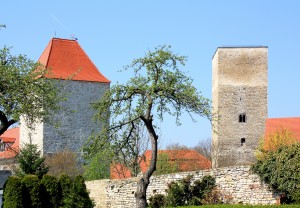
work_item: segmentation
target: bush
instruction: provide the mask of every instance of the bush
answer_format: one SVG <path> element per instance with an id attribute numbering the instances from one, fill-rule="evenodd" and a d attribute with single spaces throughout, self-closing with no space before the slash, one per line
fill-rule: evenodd
<path id="1" fill-rule="evenodd" d="M 24 176 L 21 182 L 24 188 L 23 194 L 24 200 L 24 207 L 29 208 L 31 207 L 38 208 L 42 207 L 41 203 L 40 186 L 38 177 L 35 175 L 27 175 L 25 176 Z"/>
<path id="2" fill-rule="evenodd" d="M 46 174 L 48 170 L 48 166 L 47 168 L 44 163 L 45 157 L 41 157 L 41 153 L 38 149 L 37 145 L 33 144 L 25 144 L 23 148 L 21 149 L 19 154 L 17 156 L 17 162 L 19 163 L 19 167 L 16 171 L 16 174 L 21 177 L 22 177 L 27 174 L 32 174 L 36 175 L 40 178 L 45 174 Z"/>
<path id="3" fill-rule="evenodd" d="M 155 195 L 150 197 L 149 200 L 149 206 L 152 208 L 157 208 L 164 207 L 166 203 L 166 197 L 162 194 L 157 194 Z"/>
<path id="4" fill-rule="evenodd" d="M 61 203 L 62 207 L 69 208 L 77 207 L 75 205 L 74 197 L 73 183 L 70 177 L 66 174 L 61 174 L 59 178 L 59 186 L 61 190 L 62 201 Z"/>
<path id="5" fill-rule="evenodd" d="M 49 174 L 50 174 L 54 176 L 59 177 L 60 174 L 65 173 L 71 177 L 71 178 L 75 178 L 75 177 L 83 172 L 81 167 L 79 164 L 76 153 L 72 152 L 71 150 L 65 149 L 63 150 L 47 156 L 45 160 L 45 165 L 49 167 L 48 175 Z"/>
<path id="6" fill-rule="evenodd" d="M 76 176 L 74 180 L 74 193 L 76 197 L 75 196 L 75 201 L 76 207 L 81 208 L 91 208 L 93 207 L 93 203 L 89 196 L 88 192 L 87 191 L 86 186 L 84 182 L 84 178 L 81 176 Z"/>
<path id="7" fill-rule="evenodd" d="M 21 183 L 21 179 L 19 177 L 13 176 L 9 176 L 4 186 L 3 201 L 3 205 L 2 203 L 3 208 L 23 208 L 24 206 L 23 201 L 23 197 L 22 193 L 23 191 L 23 187 Z"/>
<path id="8" fill-rule="evenodd" d="M 209 176 L 205 176 L 201 179 L 203 180 L 197 180 L 193 182 L 195 183 L 191 183 L 193 177 L 191 176 L 187 176 L 187 177 L 183 179 L 178 182 L 173 182 L 168 185 L 168 190 L 166 190 L 167 193 L 166 202 L 168 206 L 172 206 L 195 205 L 200 205 L 202 204 L 202 200 L 210 194 L 215 186 L 215 180 L 213 177 Z"/>
<path id="9" fill-rule="evenodd" d="M 40 180 L 42 202 L 43 208 L 45 207 L 48 208 L 58 208 L 60 205 L 61 195 L 61 191 L 57 180 L 56 177 L 49 175 L 44 175 L 41 181 Z"/>
<path id="10" fill-rule="evenodd" d="M 286 203 L 300 203 L 300 157 L 300 143 L 299 143 L 288 146 L 282 146 L 275 151 L 269 151 L 264 158 L 257 161 L 252 167 L 253 171 L 260 176 L 261 180 L 268 184 L 273 188 L 279 191 L 279 192 L 283 192 L 286 196 Z"/>

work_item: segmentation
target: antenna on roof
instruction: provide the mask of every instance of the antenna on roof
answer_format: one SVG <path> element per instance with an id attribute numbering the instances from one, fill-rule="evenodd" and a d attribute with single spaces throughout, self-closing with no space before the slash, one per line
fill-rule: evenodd
<path id="1" fill-rule="evenodd" d="M 54 38 L 56 38 L 56 31 L 54 31 Z"/>
<path id="2" fill-rule="evenodd" d="M 74 40 L 78 40 L 75 36 L 75 34 L 71 34 L 71 39 Z"/>

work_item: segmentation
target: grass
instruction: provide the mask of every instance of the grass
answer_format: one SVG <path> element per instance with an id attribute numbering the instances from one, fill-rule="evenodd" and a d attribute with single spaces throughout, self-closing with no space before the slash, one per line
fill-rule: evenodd
<path id="1" fill-rule="evenodd" d="M 176 207 L 179 208 L 300 208 L 300 204 L 298 205 L 233 205 L 224 204 L 220 205 L 211 205 L 193 206 L 186 206 Z"/>

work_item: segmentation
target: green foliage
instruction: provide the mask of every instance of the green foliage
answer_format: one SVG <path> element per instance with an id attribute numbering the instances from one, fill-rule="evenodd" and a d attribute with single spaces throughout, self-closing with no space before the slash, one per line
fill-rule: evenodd
<path id="1" fill-rule="evenodd" d="M 112 162 L 113 155 L 112 151 L 108 148 L 106 149 L 104 149 L 95 154 L 92 158 L 87 159 L 86 164 L 84 167 L 84 173 L 83 175 L 86 180 L 96 180 L 100 179 L 109 178 L 110 176 L 110 166 Z"/>
<path id="2" fill-rule="evenodd" d="M 19 163 L 19 167 L 16 171 L 17 175 L 22 177 L 26 174 L 32 174 L 36 175 L 40 178 L 45 174 L 47 173 L 48 169 L 49 168 L 44 165 L 45 157 L 41 157 L 41 153 L 38 149 L 37 145 L 33 144 L 24 144 L 23 149 L 22 147 L 17 157 L 17 162 Z"/>
<path id="3" fill-rule="evenodd" d="M 259 160 L 252 166 L 252 170 L 259 175 L 261 179 L 275 189 L 286 194 L 287 198 L 287 203 L 300 203 L 300 157 L 300 143 L 299 143 L 288 146 L 280 146 L 277 150 L 268 152 L 263 159 Z"/>
<path id="4" fill-rule="evenodd" d="M 156 171 L 153 173 L 157 175 L 164 174 L 174 173 L 179 171 L 179 165 L 177 161 L 171 161 L 169 155 L 166 153 L 159 153 L 158 156 L 156 167 Z"/>
<path id="5" fill-rule="evenodd" d="M 167 193 L 166 202 L 168 206 L 172 206 L 195 205 L 200 205 L 202 204 L 202 200 L 209 194 L 210 194 L 215 186 L 215 180 L 213 177 L 209 176 L 204 176 L 201 180 L 197 180 L 192 183 L 192 178 L 194 178 L 190 175 L 182 179 L 178 182 L 173 182 L 168 185 L 168 190 L 166 190 Z"/>
<path id="6" fill-rule="evenodd" d="M 13 176 L 9 176 L 5 184 L 3 196 L 3 205 L 2 203 L 3 208 L 22 208 L 24 207 L 23 198 L 23 194 L 22 196 L 23 190 L 23 186 L 19 177 Z"/>
<path id="7" fill-rule="evenodd" d="M 81 208 L 91 208 L 93 207 L 93 203 L 91 200 L 87 191 L 86 186 L 84 182 L 84 178 L 81 176 L 76 176 L 74 180 L 74 187 L 75 201 L 76 207 Z"/>
<path id="8" fill-rule="evenodd" d="M 42 207 L 40 191 L 40 186 L 38 177 L 35 175 L 25 175 L 22 180 L 21 182 L 24 188 L 23 194 L 24 206 L 24 207 L 29 208 L 40 208 Z"/>
<path id="9" fill-rule="evenodd" d="M 10 126 L 19 121 L 21 114 L 24 118 L 24 122 L 31 124 L 35 121 L 44 119 L 48 115 L 59 108 L 58 102 L 61 98 L 58 94 L 57 88 L 54 80 L 49 79 L 46 81 L 43 77 L 50 72 L 45 69 L 45 68 L 27 58 L 25 55 L 14 56 L 10 54 L 10 48 L 5 47 L 0 50 L 0 123 L 0 135 Z"/>
<path id="10" fill-rule="evenodd" d="M 162 194 L 157 194 L 155 195 L 150 197 L 149 200 L 149 204 L 150 208 L 157 208 L 164 207 L 166 203 L 166 199 L 164 195 Z"/>
<path id="11" fill-rule="evenodd" d="M 59 184 L 61 191 L 62 197 L 62 201 L 61 203 L 62 207 L 67 208 L 71 208 L 75 207 L 75 197 L 73 187 L 73 183 L 70 177 L 66 174 L 61 174 L 59 178 Z"/>
<path id="12" fill-rule="evenodd" d="M 5 184 L 4 193 L 3 207 L 6 208 L 24 208 L 22 207 L 31 208 L 37 208 L 41 207 L 46 208 L 92 208 L 94 205 L 89 196 L 84 182 L 84 178 L 81 176 L 76 176 L 73 182 L 67 174 L 62 174 L 59 179 L 59 181 L 53 176 L 48 175 L 44 175 L 41 180 L 35 175 L 25 175 L 22 180 L 18 177 L 10 176 Z"/>
<path id="13" fill-rule="evenodd" d="M 108 142 L 112 143 L 113 148 L 118 150 L 131 141 L 133 133 L 141 124 L 147 127 L 148 133 L 155 131 L 155 127 L 152 123 L 153 117 L 163 120 L 165 114 L 169 114 L 176 117 L 176 124 L 180 124 L 179 119 L 181 115 L 182 111 L 186 111 L 191 115 L 194 113 L 206 117 L 210 117 L 210 101 L 202 96 L 192 84 L 192 79 L 184 74 L 179 68 L 180 65 L 185 65 L 186 57 L 173 54 L 169 46 L 163 46 L 156 48 L 155 52 L 149 51 L 145 57 L 136 59 L 129 65 L 125 67 L 125 70 L 132 70 L 134 73 L 132 78 L 125 84 L 118 84 L 111 87 L 101 99 L 99 102 L 92 105 L 97 111 L 95 119 L 103 121 L 106 123 L 99 134 L 92 137 L 86 144 L 83 151 L 91 158 Z"/>
<path id="14" fill-rule="evenodd" d="M 61 197 L 61 193 L 59 185 L 57 180 L 56 177 L 49 175 L 45 174 L 41 180 L 40 183 L 41 189 L 41 193 L 42 207 L 45 208 L 58 208 L 60 204 Z"/>

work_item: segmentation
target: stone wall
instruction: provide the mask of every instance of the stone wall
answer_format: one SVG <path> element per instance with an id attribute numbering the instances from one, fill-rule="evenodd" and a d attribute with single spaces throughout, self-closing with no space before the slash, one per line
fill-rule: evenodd
<path id="1" fill-rule="evenodd" d="M 96 112 L 91 108 L 91 104 L 99 100 L 103 95 L 105 91 L 109 89 L 109 83 L 88 82 L 82 81 L 60 80 L 60 89 L 66 98 L 65 100 L 60 103 L 61 109 L 60 111 L 51 116 L 51 121 L 46 121 L 41 123 L 37 123 L 35 132 L 32 132 L 32 137 L 33 143 L 37 144 L 44 154 L 57 152 L 66 148 L 78 153 L 84 143 L 92 133 L 100 131 L 100 123 L 96 122 L 92 119 Z M 20 144 L 27 142 L 29 142 L 28 129 L 26 125 L 21 122 L 21 129 Z"/>
<path id="2" fill-rule="evenodd" d="M 210 175 L 215 177 L 217 186 L 220 191 L 226 199 L 231 199 L 231 203 L 256 204 L 276 204 L 277 194 L 268 188 L 268 186 L 260 182 L 259 177 L 251 173 L 249 166 L 241 166 L 239 167 L 233 167 L 186 172 L 156 176 L 152 176 L 150 184 L 147 190 L 147 198 L 148 198 L 155 194 L 164 194 L 168 184 L 172 181 L 177 181 L 189 175 L 193 175 L 195 180 L 201 178 L 206 175 Z M 134 195 L 138 178 L 130 178 L 132 179 L 114 180 L 101 180 L 86 182 L 87 188 L 90 192 L 90 197 L 96 201 L 96 208 L 112 208 L 135 207 L 135 200 Z"/>

